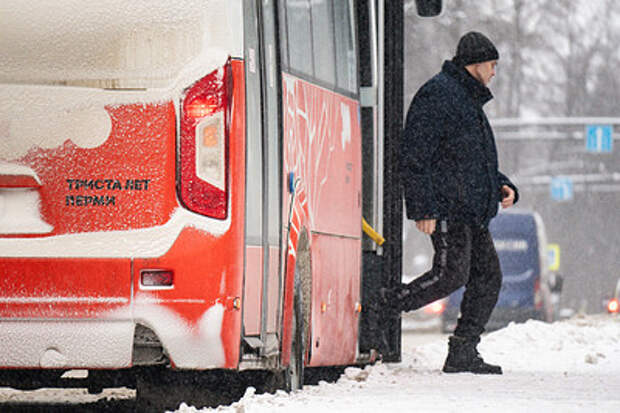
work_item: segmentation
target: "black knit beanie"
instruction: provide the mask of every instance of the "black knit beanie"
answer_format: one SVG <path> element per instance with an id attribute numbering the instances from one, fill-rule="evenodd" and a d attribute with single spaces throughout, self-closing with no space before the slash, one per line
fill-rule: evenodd
<path id="1" fill-rule="evenodd" d="M 499 59 L 499 54 L 493 43 L 486 36 L 479 32 L 471 31 L 462 36 L 458 44 L 455 57 L 453 59 L 454 63 L 463 67 L 472 64 Z"/>

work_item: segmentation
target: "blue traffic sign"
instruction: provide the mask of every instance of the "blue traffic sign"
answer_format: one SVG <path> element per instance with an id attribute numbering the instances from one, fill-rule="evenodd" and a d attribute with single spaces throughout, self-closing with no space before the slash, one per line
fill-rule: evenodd
<path id="1" fill-rule="evenodd" d="M 612 152 L 613 146 L 613 129 L 612 125 L 586 125 L 586 150 L 590 152 L 602 152 L 607 153 Z"/>
<path id="2" fill-rule="evenodd" d="M 560 201 L 565 201 L 573 199 L 573 185 L 572 180 L 568 177 L 554 177 L 551 182 L 551 196 L 553 200 Z"/>

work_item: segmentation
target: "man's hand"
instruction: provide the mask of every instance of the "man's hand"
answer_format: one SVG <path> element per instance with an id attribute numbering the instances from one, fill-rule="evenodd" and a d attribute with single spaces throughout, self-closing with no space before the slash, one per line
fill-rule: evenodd
<path id="1" fill-rule="evenodd" d="M 422 219 L 424 220 L 420 220 L 416 221 L 416 226 L 418 230 L 422 232 L 430 235 L 431 234 L 435 231 L 436 225 L 436 219 Z"/>
<path id="2" fill-rule="evenodd" d="M 512 206 L 514 204 L 515 194 L 514 190 L 510 187 L 506 185 L 503 185 L 501 189 L 502 196 L 502 200 L 501 202 L 502 208 L 508 208 Z"/>

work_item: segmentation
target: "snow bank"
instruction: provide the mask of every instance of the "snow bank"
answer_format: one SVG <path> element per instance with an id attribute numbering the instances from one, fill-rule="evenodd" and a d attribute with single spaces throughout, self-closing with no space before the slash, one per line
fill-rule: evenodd
<path id="1" fill-rule="evenodd" d="M 241 400 L 229 406 L 199 410 L 183 403 L 177 411 L 183 413 L 207 412 L 238 413 L 296 412 L 303 413 L 332 412 L 462 412 L 466 411 L 487 412 L 527 412 L 532 411 L 567 412 L 614 411 L 620 408 L 620 318 L 596 316 L 578 318 L 551 324 L 533 321 L 522 324 L 512 324 L 506 328 L 485 336 L 478 348 L 487 361 L 501 364 L 504 370 L 503 376 L 490 376 L 467 374 L 444 374 L 440 372 L 447 350 L 446 338 L 413 348 L 404 348 L 402 362 L 397 364 L 378 364 L 364 368 L 348 368 L 337 383 L 330 384 L 322 382 L 317 386 L 306 386 L 303 391 L 290 394 L 279 392 L 274 395 L 256 395 L 251 387 Z"/>

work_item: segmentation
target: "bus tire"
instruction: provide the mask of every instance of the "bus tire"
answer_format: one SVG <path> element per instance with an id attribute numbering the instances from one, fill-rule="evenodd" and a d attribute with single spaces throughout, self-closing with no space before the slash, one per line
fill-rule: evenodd
<path id="1" fill-rule="evenodd" d="M 301 280 L 298 271 L 296 271 L 295 278 L 295 287 L 293 308 L 291 336 L 292 336 L 291 345 L 291 354 L 289 364 L 285 370 L 285 388 L 288 392 L 303 389 L 304 377 L 305 345 L 304 319 L 303 308 L 304 310 Z"/>
<path id="2" fill-rule="evenodd" d="M 250 373 L 251 377 L 248 384 L 255 387 L 258 394 L 265 393 L 274 393 L 278 390 L 283 390 L 289 392 L 302 389 L 304 381 L 305 336 L 304 332 L 303 301 L 303 297 L 299 273 L 296 269 L 295 275 L 293 311 L 291 325 L 291 346 L 289 364 L 277 370 L 267 370 Z"/>

